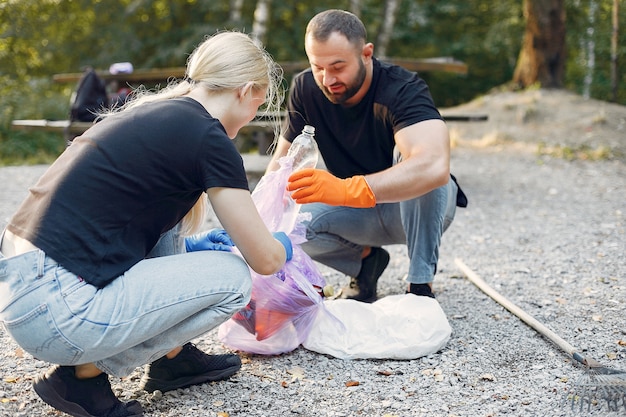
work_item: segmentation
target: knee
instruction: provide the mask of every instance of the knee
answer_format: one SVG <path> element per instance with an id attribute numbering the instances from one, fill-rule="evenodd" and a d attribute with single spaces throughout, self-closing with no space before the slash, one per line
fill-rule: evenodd
<path id="1" fill-rule="evenodd" d="M 252 288 L 252 279 L 250 269 L 243 259 L 237 256 L 237 257 L 240 262 L 233 268 L 233 272 L 231 276 L 233 281 L 233 284 L 236 285 L 237 290 L 236 291 L 241 294 L 241 299 L 244 307 L 250 300 Z"/>
<path id="2" fill-rule="evenodd" d="M 301 210 L 302 220 L 301 226 L 305 228 L 305 236 L 307 240 L 313 240 L 319 234 L 327 233 L 332 227 L 335 217 L 334 215 L 337 211 L 337 207 L 328 206 L 328 205 L 320 203 L 311 203 L 302 206 Z"/>

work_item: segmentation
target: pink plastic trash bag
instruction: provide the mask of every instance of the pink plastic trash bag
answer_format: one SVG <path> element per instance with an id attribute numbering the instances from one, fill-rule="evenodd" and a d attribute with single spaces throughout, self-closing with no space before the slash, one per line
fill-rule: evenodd
<path id="1" fill-rule="evenodd" d="M 303 268 L 291 259 L 279 273 L 270 276 L 256 275 L 253 279 L 252 297 L 250 303 L 242 310 L 233 316 L 233 320 L 244 328 L 250 333 L 256 335 L 257 341 L 263 341 L 291 323 L 298 324 L 297 329 L 298 333 L 308 332 L 312 314 L 307 314 L 312 310 L 316 309 L 321 301 L 321 297 L 307 278 L 314 265 L 307 265 Z M 293 254 L 305 261 L 311 259 L 297 246 Z M 307 271 L 307 266 L 312 267 Z"/>
<path id="2" fill-rule="evenodd" d="M 228 347 L 246 352 L 260 354 L 278 354 L 288 352 L 298 347 L 307 336 L 318 311 L 324 308 L 322 293 L 325 281 L 311 258 L 298 245 L 305 241 L 305 227 L 300 223 L 308 217 L 299 212 L 299 206 L 294 202 L 286 191 L 287 178 L 292 171 L 292 159 L 288 156 L 280 159 L 281 168 L 262 177 L 252 194 L 253 199 L 262 218 L 270 231 L 281 231 L 287 233 L 293 244 L 293 258 L 278 272 L 270 276 L 260 275 L 251 270 L 253 283 L 251 301 L 246 307 L 220 326 L 217 337 Z"/>

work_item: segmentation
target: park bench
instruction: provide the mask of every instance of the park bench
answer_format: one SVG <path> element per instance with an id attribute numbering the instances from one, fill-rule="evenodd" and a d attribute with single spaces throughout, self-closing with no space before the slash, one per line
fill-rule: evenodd
<path id="1" fill-rule="evenodd" d="M 162 83 L 166 84 L 168 80 L 184 78 L 185 67 L 136 70 L 130 73 L 123 73 L 113 74 L 108 71 L 95 71 L 106 82 L 114 82 L 134 88 L 141 85 L 156 86 Z M 79 122 L 67 120 L 12 120 L 12 129 L 24 131 L 40 131 L 55 132 L 65 135 L 66 137 L 80 135 L 91 126 L 92 122 Z M 447 57 L 419 59 L 389 58 L 384 60 L 401 66 L 411 71 L 420 72 L 439 71 L 459 74 L 463 75 L 467 74 L 467 64 Z M 240 130 L 240 135 L 255 142 L 258 147 L 259 153 L 264 154 L 274 138 L 271 124 L 259 117 Z M 472 122 L 487 120 L 489 116 L 482 114 L 444 114 L 444 120 L 449 121 Z M 286 76 L 293 75 L 309 66 L 308 61 L 292 61 L 288 62 L 279 62 Z M 78 83 L 83 73 L 64 73 L 53 75 L 52 80 L 57 83 Z"/>

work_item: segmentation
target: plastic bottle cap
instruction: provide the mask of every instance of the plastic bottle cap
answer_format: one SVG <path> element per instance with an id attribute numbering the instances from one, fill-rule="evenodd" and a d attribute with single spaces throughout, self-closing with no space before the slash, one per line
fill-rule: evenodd
<path id="1" fill-rule="evenodd" d="M 308 134 L 313 135 L 315 131 L 315 128 L 313 126 L 309 125 L 305 125 L 303 129 L 303 132 Z"/>

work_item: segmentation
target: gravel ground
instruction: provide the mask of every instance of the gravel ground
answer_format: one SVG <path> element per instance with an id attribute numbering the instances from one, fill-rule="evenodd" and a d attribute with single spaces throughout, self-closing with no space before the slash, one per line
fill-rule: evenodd
<path id="1" fill-rule="evenodd" d="M 440 352 L 415 360 L 340 360 L 300 348 L 290 353 L 272 357 L 243 355 L 243 369 L 228 381 L 199 386 L 155 396 L 137 389 L 141 369 L 123 380 L 112 378 L 112 383 L 120 398 L 136 398 L 143 404 L 146 416 L 311 416 L 332 417 L 355 416 L 566 416 L 590 413 L 573 412 L 564 400 L 585 371 L 555 346 L 466 281 L 454 261 L 457 257 L 497 290 L 584 353 L 610 367 L 626 370 L 626 283 L 624 195 L 626 188 L 626 165 L 622 160 L 572 161 L 537 155 L 529 146 L 506 144 L 486 147 L 461 146 L 453 149 L 452 168 L 470 198 L 469 208 L 458 210 L 456 220 L 443 238 L 439 270 L 434 286 L 437 299 L 446 313 L 453 330 L 450 341 Z M 32 380 L 51 365 L 22 353 L 11 339 L 0 330 L 0 415 L 5 416 L 57 416 L 61 415 L 43 403 L 31 389 Z M 45 166 L 0 167 L 0 228 L 6 221 Z M 380 296 L 403 292 L 407 261 L 403 246 L 389 246 L 392 259 L 379 284 Z M 217 353 L 226 351 L 213 332 L 196 341 L 200 348 Z M 321 266 L 327 281 L 339 288 L 347 278 Z M 608 412 L 605 406 L 593 405 L 591 415 L 626 416 L 626 405 L 618 412 Z"/>

